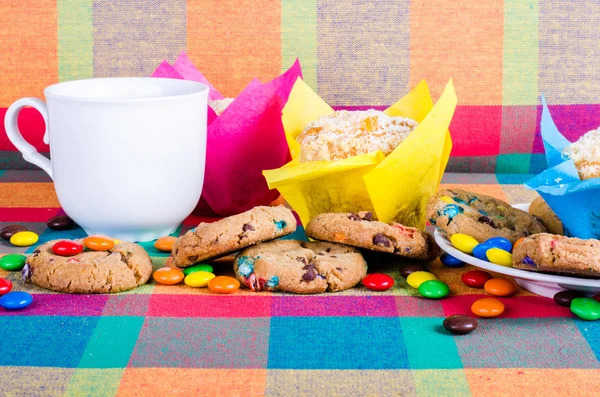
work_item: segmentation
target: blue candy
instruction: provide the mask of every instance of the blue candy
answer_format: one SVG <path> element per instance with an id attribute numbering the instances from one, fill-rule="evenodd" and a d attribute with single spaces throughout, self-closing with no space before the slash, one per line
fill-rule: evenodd
<path id="1" fill-rule="evenodd" d="M 491 249 L 496 247 L 485 243 L 481 243 L 479 244 L 473 248 L 473 254 L 476 258 L 489 262 L 489 261 L 486 254 L 487 250 Z"/>
<path id="2" fill-rule="evenodd" d="M 500 237 L 494 237 L 485 241 L 484 243 L 493 247 L 499 248 L 508 252 L 512 252 L 512 243 L 508 240 L 506 238 Z"/>
<path id="3" fill-rule="evenodd" d="M 10 292 L 0 297 L 0 306 L 8 310 L 19 310 L 24 308 L 28 306 L 32 303 L 33 299 L 32 295 L 28 293 L 19 291 Z"/>
<path id="4" fill-rule="evenodd" d="M 463 266 L 465 263 L 457 258 L 454 257 L 446 253 L 445 253 L 441 255 L 440 260 L 445 266 L 453 268 Z"/>

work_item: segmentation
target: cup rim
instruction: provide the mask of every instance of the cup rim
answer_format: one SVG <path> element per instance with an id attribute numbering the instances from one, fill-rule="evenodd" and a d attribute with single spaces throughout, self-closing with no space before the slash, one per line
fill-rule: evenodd
<path id="1" fill-rule="evenodd" d="M 118 102 L 132 103 L 162 101 L 177 98 L 184 98 L 208 92 L 209 87 L 205 84 L 191 80 L 159 77 L 110 77 L 106 78 L 94 78 L 73 80 L 56 83 L 46 87 L 44 90 L 44 94 L 47 99 L 56 99 L 81 102 L 108 103 L 120 103 Z M 160 80 L 163 84 L 173 84 L 175 85 L 195 87 L 194 92 L 152 97 L 127 98 L 119 97 L 89 97 L 78 95 L 71 95 L 59 94 L 55 92 L 59 86 L 63 87 L 67 85 L 81 84 L 84 82 L 103 82 L 134 81 L 151 81 L 155 83 Z"/>

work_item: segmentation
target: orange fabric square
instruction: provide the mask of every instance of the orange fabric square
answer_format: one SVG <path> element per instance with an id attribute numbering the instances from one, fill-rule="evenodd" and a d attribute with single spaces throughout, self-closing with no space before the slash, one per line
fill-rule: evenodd
<path id="1" fill-rule="evenodd" d="M 25 96 L 33 96 L 43 98 L 43 90 L 46 86 L 58 82 L 57 27 L 57 9 L 56 0 L 22 0 L 18 1 L 0 1 L 0 8 L 0 69 L 0 107 L 7 107 L 14 101 Z"/>
<path id="2" fill-rule="evenodd" d="M 53 183 L 41 182 L 30 182 L 26 183 L 3 183 L 0 192 L 0 203 L 2 203 L 2 207 L 8 208 L 13 207 L 28 207 L 35 208 L 60 207 L 55 191 Z"/>
<path id="3" fill-rule="evenodd" d="M 187 0 L 187 55 L 215 87 L 225 96 L 235 97 L 255 77 L 265 82 L 279 75 L 281 71 L 281 5 L 279 1 L 261 0 Z"/>
<path id="4" fill-rule="evenodd" d="M 432 97 L 437 100 L 449 78 L 453 77 L 460 105 L 502 105 L 503 53 L 503 0 L 484 1 L 460 0 L 412 0 L 410 10 L 410 86 L 415 86 L 421 79 L 426 79 L 431 89 Z"/>
<path id="5" fill-rule="evenodd" d="M 180 368 L 127 368 L 124 372 L 117 394 L 118 397 L 137 396 L 234 396 L 264 396 L 266 387 L 267 369 L 202 369 Z"/>

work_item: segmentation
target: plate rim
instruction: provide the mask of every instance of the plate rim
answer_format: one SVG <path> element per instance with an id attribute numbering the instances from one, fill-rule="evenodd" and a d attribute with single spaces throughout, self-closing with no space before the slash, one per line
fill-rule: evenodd
<path id="1" fill-rule="evenodd" d="M 437 227 L 434 229 L 434 239 L 443 251 L 456 258 L 470 265 L 497 273 L 525 280 L 553 283 L 561 285 L 569 285 L 600 288 L 600 279 L 586 279 L 574 277 L 539 273 L 497 265 L 479 259 L 473 256 L 464 253 L 458 250 L 452 245 L 447 237 L 441 233 Z M 515 208 L 527 211 L 530 204 L 526 203 L 512 205 Z"/>

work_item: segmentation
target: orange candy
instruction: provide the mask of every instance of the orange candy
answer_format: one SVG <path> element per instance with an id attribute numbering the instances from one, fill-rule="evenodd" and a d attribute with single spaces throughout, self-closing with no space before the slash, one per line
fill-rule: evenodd
<path id="1" fill-rule="evenodd" d="M 240 286 L 240 282 L 236 279 L 231 277 L 225 276 L 217 276 L 209 281 L 208 286 L 209 290 L 216 293 L 229 294 L 234 292 L 238 290 Z"/>
<path id="2" fill-rule="evenodd" d="M 522 237 L 520 238 L 514 243 L 512 251 L 514 252 L 517 247 L 525 238 L 526 237 Z"/>
<path id="3" fill-rule="evenodd" d="M 170 285 L 178 284 L 183 280 L 185 275 L 180 269 L 173 267 L 164 267 L 158 269 L 153 273 L 153 277 L 155 281 L 161 284 Z"/>
<path id="4" fill-rule="evenodd" d="M 473 303 L 471 307 L 471 311 L 476 315 L 480 317 L 485 317 L 487 318 L 496 317 L 503 313 L 505 308 L 504 304 L 500 301 L 494 298 L 485 298 L 477 300 Z"/>
<path id="5" fill-rule="evenodd" d="M 155 244 L 154 242 L 154 247 L 158 250 L 165 252 L 171 252 L 173 247 L 174 242 L 177 240 L 176 237 L 170 236 L 165 236 L 167 237 L 162 237 L 156 240 Z"/>
<path id="6" fill-rule="evenodd" d="M 506 279 L 498 278 L 494 278 L 487 281 L 484 285 L 484 290 L 490 294 L 495 296 L 499 296 L 503 297 L 511 295 L 516 292 L 516 287 L 514 283 Z"/>
<path id="7" fill-rule="evenodd" d="M 106 251 L 111 249 L 114 247 L 115 243 L 113 239 L 109 237 L 100 235 L 93 235 L 85 238 L 83 241 L 84 246 L 89 249 L 95 251 Z"/>

